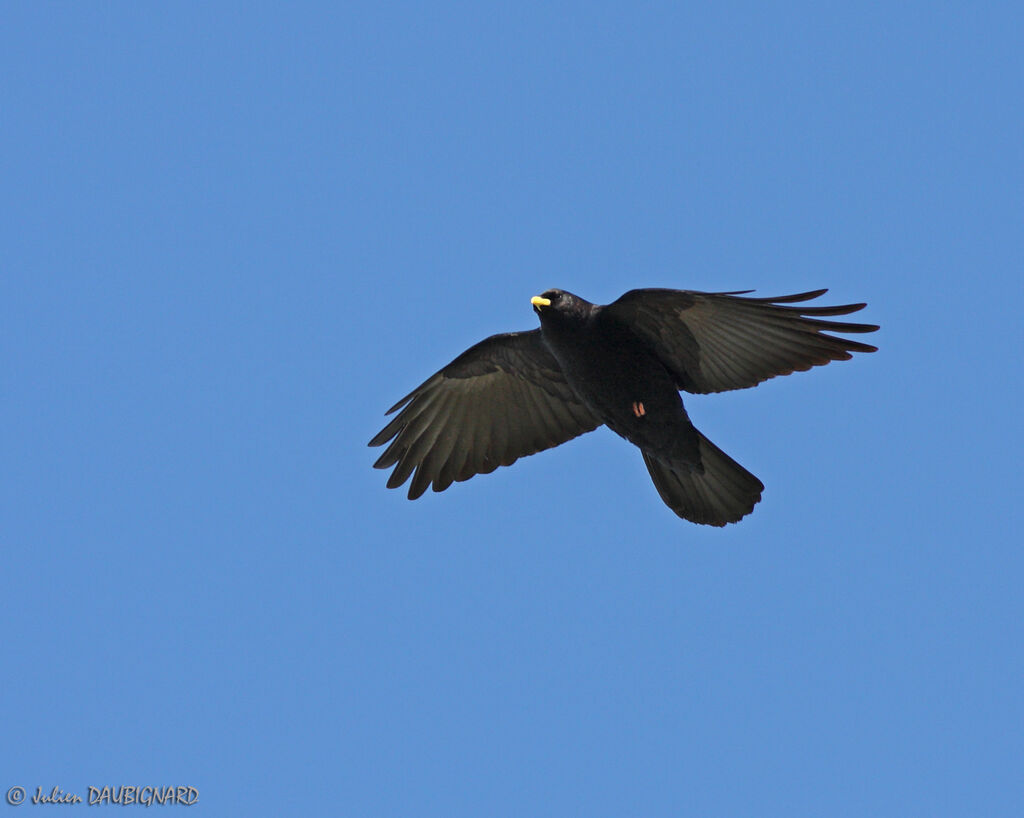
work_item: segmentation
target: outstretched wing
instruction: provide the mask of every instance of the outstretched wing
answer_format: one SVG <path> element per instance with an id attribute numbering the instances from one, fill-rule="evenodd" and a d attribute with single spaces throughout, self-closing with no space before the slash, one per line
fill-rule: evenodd
<path id="1" fill-rule="evenodd" d="M 489 473 L 500 465 L 510 465 L 517 459 L 560 444 L 601 425 L 569 387 L 556 360 L 542 343 L 539 329 L 527 332 L 494 335 L 470 348 L 392 407 L 387 414 L 402 410 L 370 442 L 370 447 L 391 443 L 374 465 L 378 468 L 396 467 L 386 483 L 390 489 L 402 485 L 415 470 L 408 495 L 411 500 L 421 496 L 432 482 L 434 491 L 443 491 L 454 481 L 463 481 L 479 473 Z"/>
<path id="2" fill-rule="evenodd" d="M 639 289 L 628 292 L 604 309 L 601 317 L 626 326 L 647 343 L 676 377 L 679 388 L 695 393 L 708 393 L 751 387 L 767 379 L 852 357 L 850 352 L 875 352 L 877 347 L 824 333 L 865 333 L 877 330 L 879 326 L 823 320 L 827 316 L 847 315 L 863 308 L 865 303 L 827 307 L 788 306 L 824 295 L 825 289 L 774 298 L 739 297 L 746 292 L 708 293 L 662 289 Z"/>

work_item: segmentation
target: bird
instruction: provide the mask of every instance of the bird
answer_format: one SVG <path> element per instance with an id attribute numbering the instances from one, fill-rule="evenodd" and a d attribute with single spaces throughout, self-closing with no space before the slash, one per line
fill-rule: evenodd
<path id="1" fill-rule="evenodd" d="M 648 288 L 630 290 L 608 305 L 597 305 L 563 289 L 549 289 L 530 300 L 540 328 L 493 335 L 466 350 L 387 410 L 393 417 L 368 445 L 387 447 L 373 465 L 379 469 L 393 468 L 386 487 L 399 488 L 411 477 L 408 499 L 417 499 L 430 487 L 438 493 L 455 483 L 514 463 L 519 458 L 552 448 L 603 425 L 639 448 L 660 499 L 679 517 L 697 524 L 721 527 L 745 518 L 761 499 L 764 484 L 697 430 L 688 416 L 680 392 L 706 394 L 753 387 L 767 379 L 877 351 L 877 347 L 829 333 L 870 333 L 879 325 L 826 320 L 863 310 L 865 303 L 821 307 L 806 304 L 828 292 L 824 289 L 777 297 L 751 297 L 752 290 L 716 292 Z"/>

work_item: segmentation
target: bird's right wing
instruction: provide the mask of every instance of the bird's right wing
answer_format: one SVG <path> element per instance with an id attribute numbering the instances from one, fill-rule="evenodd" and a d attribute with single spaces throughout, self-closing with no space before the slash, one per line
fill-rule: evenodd
<path id="1" fill-rule="evenodd" d="M 766 298 L 739 297 L 743 293 L 711 293 L 662 289 L 641 289 L 628 292 L 601 311 L 604 317 L 624 326 L 643 339 L 673 373 L 680 388 L 693 393 L 708 393 L 750 387 L 770 378 L 853 357 L 850 352 L 874 352 L 876 347 L 825 333 L 866 333 L 879 329 L 874 325 L 822 320 L 826 317 L 846 315 L 861 310 L 865 304 L 830 306 L 793 306 L 825 294 L 826 289 L 792 295 Z"/>
<path id="2" fill-rule="evenodd" d="M 370 442 L 369 446 L 389 445 L 373 466 L 384 469 L 397 464 L 386 484 L 390 489 L 402 485 L 415 470 L 408 495 L 411 500 L 420 496 L 432 482 L 434 491 L 443 491 L 454 481 L 463 481 L 479 473 L 489 473 L 500 465 L 510 465 L 519 458 L 560 444 L 601 425 L 569 387 L 558 364 L 541 339 L 539 330 L 494 335 L 467 350 L 391 408 L 388 414 L 401 410 Z"/>

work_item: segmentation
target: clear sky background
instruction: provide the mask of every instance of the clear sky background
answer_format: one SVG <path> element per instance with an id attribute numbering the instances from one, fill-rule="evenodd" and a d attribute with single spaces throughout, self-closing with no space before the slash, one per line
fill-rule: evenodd
<path id="1" fill-rule="evenodd" d="M 1019 816 L 1024 808 L 1022 386 L 1024 235 L 1024 10 L 1012 3 L 515 3 L 5 3 L 0 37 L 0 669 L 0 789 L 182 784 L 201 793 L 188 815 L 517 816 Z M 753 516 L 722 531 L 681 522 L 661 504 L 637 451 L 605 429 L 414 503 L 388 489 L 367 445 L 393 402 L 483 336 L 537 326 L 528 298 L 555 285 L 604 304 L 630 288 L 752 289 L 769 296 L 829 286 L 829 302 L 866 301 L 880 352 L 734 393 L 686 399 L 697 426 L 767 485 Z"/>

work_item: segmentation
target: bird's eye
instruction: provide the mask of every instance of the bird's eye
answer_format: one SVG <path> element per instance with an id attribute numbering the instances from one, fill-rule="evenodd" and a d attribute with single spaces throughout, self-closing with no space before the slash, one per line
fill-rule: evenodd
<path id="1" fill-rule="evenodd" d="M 544 293 L 544 297 L 548 299 L 553 302 L 558 301 L 561 297 L 561 293 L 557 291 L 549 291 Z"/>

